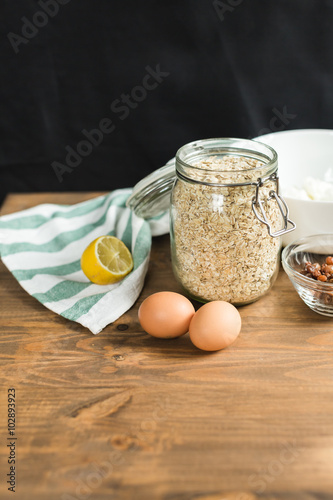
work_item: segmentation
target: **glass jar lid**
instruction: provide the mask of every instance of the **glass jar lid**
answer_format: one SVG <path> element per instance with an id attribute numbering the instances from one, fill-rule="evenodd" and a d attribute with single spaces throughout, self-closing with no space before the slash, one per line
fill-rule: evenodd
<path id="1" fill-rule="evenodd" d="M 192 182 L 197 182 L 217 186 L 242 186 L 250 184 L 254 186 L 256 193 L 252 200 L 252 208 L 258 220 L 267 226 L 270 236 L 277 237 L 294 229 L 295 225 L 289 218 L 289 210 L 284 200 L 279 194 L 279 189 L 277 172 L 277 155 L 274 149 L 269 146 L 254 140 L 231 138 L 214 138 L 191 142 L 179 149 L 175 158 L 173 158 L 164 166 L 151 173 L 136 184 L 126 204 L 138 216 L 146 219 L 159 217 L 169 209 L 171 201 L 171 193 L 177 175 Z M 245 179 L 233 179 L 235 171 L 222 171 L 216 173 L 225 175 L 221 184 L 215 180 L 213 184 L 205 179 L 206 170 L 194 165 L 198 160 L 211 156 L 230 156 L 244 156 L 261 160 L 262 166 L 257 169 L 251 169 L 251 179 L 246 177 L 248 170 L 236 171 L 239 174 L 245 175 Z M 260 187 L 268 180 L 273 180 L 276 184 L 276 191 L 272 190 L 269 199 L 274 198 L 280 210 L 285 226 L 273 234 L 260 197 Z M 200 172 L 200 178 L 192 179 L 191 171 Z M 254 179 L 253 175 L 258 175 L 258 179 Z"/>
<path id="2" fill-rule="evenodd" d="M 159 216 L 169 209 L 171 192 L 176 178 L 175 163 L 175 158 L 171 158 L 166 165 L 156 170 L 144 178 L 135 185 L 131 194 L 127 201 L 126 205 L 133 210 L 136 215 L 145 219 Z"/>
<path id="3" fill-rule="evenodd" d="M 191 167 L 183 162 L 188 150 L 191 165 L 205 156 L 214 155 L 227 154 L 240 155 L 240 150 L 244 156 L 244 150 L 249 157 L 255 152 L 250 150 L 255 144 L 262 157 L 265 164 L 272 159 L 266 154 L 268 149 L 274 151 L 268 146 L 246 139 L 218 138 L 216 139 L 207 139 L 194 141 L 184 146 L 178 150 L 176 157 L 168 161 L 166 165 L 156 170 L 138 182 L 134 187 L 132 193 L 128 199 L 126 205 L 133 210 L 136 215 L 146 219 L 161 216 L 170 206 L 170 200 L 171 193 L 176 177 L 176 164 L 178 160 L 179 174 L 186 174 L 186 167 Z"/>

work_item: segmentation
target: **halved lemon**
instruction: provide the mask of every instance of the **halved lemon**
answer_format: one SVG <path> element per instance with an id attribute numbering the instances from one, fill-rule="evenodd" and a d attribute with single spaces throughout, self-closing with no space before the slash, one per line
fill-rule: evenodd
<path id="1" fill-rule="evenodd" d="M 101 236 L 90 243 L 83 253 L 81 259 L 81 266 L 82 270 L 89 280 L 96 284 L 103 285 L 111 284 L 121 280 L 132 271 L 134 265 L 132 255 L 124 243 L 119 239 L 113 236 Z"/>

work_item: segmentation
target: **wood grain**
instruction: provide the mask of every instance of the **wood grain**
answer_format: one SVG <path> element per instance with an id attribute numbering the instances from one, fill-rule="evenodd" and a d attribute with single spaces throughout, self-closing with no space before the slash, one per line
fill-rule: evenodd
<path id="1" fill-rule="evenodd" d="M 168 236 L 154 238 L 150 265 L 142 294 L 132 309 L 95 337 L 82 326 L 65 320 L 45 308 L 23 290 L 1 262 L 0 267 L 0 340 L 1 378 L 0 459 L 1 469 L 0 498 L 51 500 L 107 500 L 189 500 L 329 500 L 333 499 L 333 320 L 315 314 L 302 303 L 282 270 L 272 290 L 258 302 L 240 308 L 243 324 L 241 335 L 234 344 L 224 351 L 209 354 L 197 350 L 190 342 L 188 335 L 175 340 L 164 341 L 150 337 L 140 327 L 137 317 L 138 308 L 144 298 L 159 290 L 181 291 L 172 274 Z M 7 390 L 15 386 L 17 403 L 17 494 L 8 492 L 4 477 L 7 472 Z M 8 213 L 44 202 L 70 204 L 95 196 L 100 193 L 51 194 L 9 195 L 1 212 Z"/>

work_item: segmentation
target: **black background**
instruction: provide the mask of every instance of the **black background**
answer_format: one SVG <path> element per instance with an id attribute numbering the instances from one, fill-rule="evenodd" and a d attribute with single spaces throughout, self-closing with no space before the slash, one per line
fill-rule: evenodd
<path id="1" fill-rule="evenodd" d="M 223 136 L 250 137 L 276 130 L 304 128 L 333 128 L 333 0 L 227 0 L 218 2 L 201 0 L 138 1 L 130 0 L 63 0 L 56 15 L 47 17 L 45 26 L 37 28 L 38 32 L 14 49 L 13 35 L 21 35 L 26 19 L 43 23 L 43 17 L 34 17 L 38 11 L 44 11 L 36 0 L 1 0 L 1 95 L 0 200 L 7 192 L 105 190 L 130 186 L 171 158 L 179 147 L 192 140 Z M 70 172 L 63 172 L 61 183 L 51 166 L 54 161 L 65 163 L 66 145 L 75 149 L 83 138 L 82 130 L 96 129 L 103 118 L 111 118 L 116 128 L 112 133 L 104 135 L 103 141 Z M 170 74 L 133 109 L 124 120 L 110 109 L 111 103 L 142 83 L 148 67 L 155 68 Z M 40 0 L 53 3 L 57 0 Z"/>

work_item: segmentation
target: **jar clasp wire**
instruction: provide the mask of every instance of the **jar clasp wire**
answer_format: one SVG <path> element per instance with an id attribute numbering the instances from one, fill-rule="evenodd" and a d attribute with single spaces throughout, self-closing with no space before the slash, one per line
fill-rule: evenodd
<path id="1" fill-rule="evenodd" d="M 259 221 L 267 226 L 268 232 L 270 236 L 274 238 L 279 237 L 294 230 L 296 228 L 296 224 L 289 218 L 289 209 L 286 202 L 283 198 L 279 193 L 279 179 L 275 172 L 266 179 L 259 178 L 256 184 L 256 193 L 252 200 L 252 209 L 255 215 Z M 271 224 L 268 220 L 263 204 L 263 202 L 260 198 L 260 189 L 267 180 L 275 181 L 276 185 L 276 190 L 271 190 L 268 197 L 267 201 L 274 199 L 277 204 L 282 216 L 284 224 L 284 227 L 274 233 L 272 230 Z M 261 210 L 259 215 L 258 207 Z"/>

